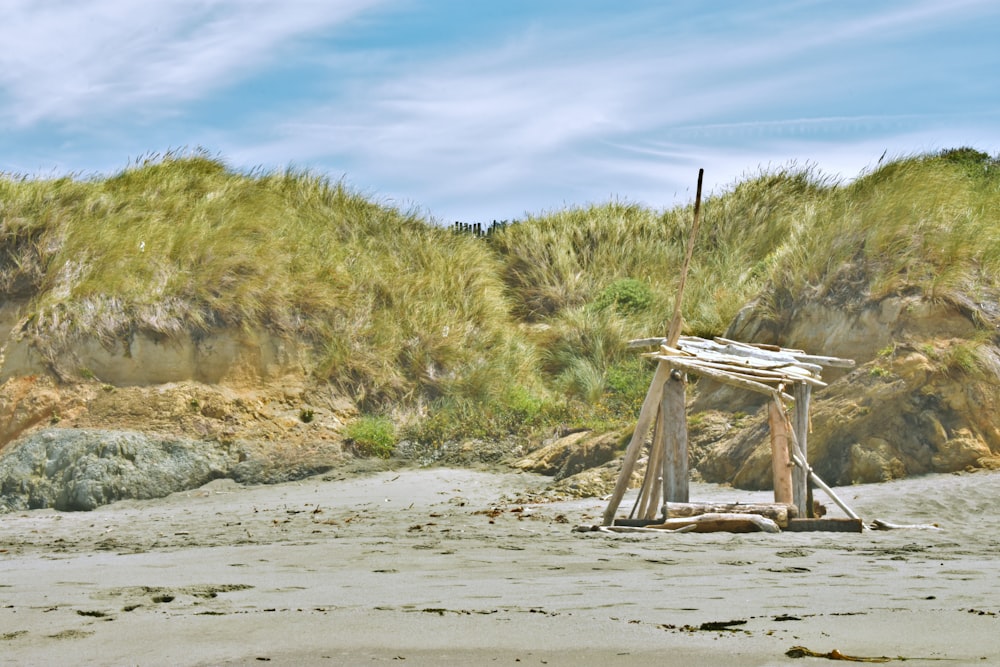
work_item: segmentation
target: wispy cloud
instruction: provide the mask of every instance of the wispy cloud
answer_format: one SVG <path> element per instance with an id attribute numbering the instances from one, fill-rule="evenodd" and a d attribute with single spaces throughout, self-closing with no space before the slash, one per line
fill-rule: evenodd
<path id="1" fill-rule="evenodd" d="M 400 189 L 423 193 L 435 202 L 496 194 L 509 189 L 524 193 L 548 188 L 553 205 L 580 192 L 651 191 L 662 187 L 664 176 L 673 182 L 700 160 L 723 164 L 724 182 L 782 155 L 794 160 L 836 152 L 832 145 L 816 151 L 817 143 L 865 143 L 874 134 L 910 136 L 934 120 L 933 115 L 885 112 L 843 116 L 803 116 L 795 100 L 849 94 L 849 78 L 857 65 L 851 57 L 810 62 L 810 55 L 847 40 L 877 39 L 884 31 L 927 31 L 928 21 L 947 20 L 948 11 L 934 2 L 861 15 L 845 14 L 832 21 L 801 20 L 770 32 L 735 36 L 730 32 L 670 33 L 667 11 L 641 17 L 647 28 L 641 31 L 635 17 L 624 16 L 619 24 L 544 30 L 545 40 L 531 32 L 509 35 L 502 41 L 444 59 L 416 63 L 383 72 L 381 78 L 349 98 L 276 124 L 274 135 L 246 152 L 276 157 L 293 152 L 305 159 L 339 165 L 368 181 L 396 184 Z M 668 30 L 648 29 L 658 21 Z M 739 171 L 727 165 L 742 161 Z M 620 149 L 601 152 L 601 145 Z"/>
<path id="2" fill-rule="evenodd" d="M 118 151 L 203 143 L 239 166 L 303 166 L 325 171 L 394 201 L 412 202 L 446 218 L 489 211 L 502 217 L 617 195 L 663 206 L 688 196 L 690 174 L 705 165 L 716 188 L 759 166 L 793 160 L 818 163 L 824 170 L 861 170 L 884 150 L 903 152 L 954 141 L 1000 142 L 991 90 L 1000 59 L 991 49 L 963 61 L 962 75 L 951 75 L 938 56 L 967 57 L 961 36 L 1000 16 L 1000 7 L 986 0 L 962 0 L 960 5 L 926 1 L 885 5 L 804 0 L 763 5 L 724 1 L 707 7 L 638 1 L 598 17 L 540 5 L 519 20 L 503 20 L 496 29 L 479 26 L 474 40 L 447 31 L 442 43 L 422 44 L 420 31 L 406 32 L 405 18 L 419 15 L 427 26 L 447 23 L 453 12 L 446 3 L 387 0 L 289 0 L 185 0 L 140 4 L 125 0 L 10 0 L 0 14 L 0 120 L 25 132 L 86 126 L 75 142 L 100 141 Z M 250 89 L 277 68 L 293 73 L 307 70 L 314 79 L 308 101 L 258 93 L 244 105 L 224 91 Z M 225 122 L 198 123 L 193 107 L 233 106 Z M 387 34 L 371 43 L 351 32 L 361 23 L 367 36 Z M 949 76 L 931 81 L 927 73 L 943 69 Z"/>
<path id="3" fill-rule="evenodd" d="M 377 4 L 376 0 L 341 0 L 329 3 L 306 0 L 289 0 L 279 3 L 268 0 L 186 0 L 178 2 L 133 2 L 129 0 L 7 0 L 0 12 L 0 87 L 5 99 L 3 116 L 20 127 L 47 120 L 66 120 L 116 113 L 156 114 L 169 112 L 172 104 L 201 98 L 254 74 L 257 69 L 274 61 L 293 38 L 320 33 Z"/>

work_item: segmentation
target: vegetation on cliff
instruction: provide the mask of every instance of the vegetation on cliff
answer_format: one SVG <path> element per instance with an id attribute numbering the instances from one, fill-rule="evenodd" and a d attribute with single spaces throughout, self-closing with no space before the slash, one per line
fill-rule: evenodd
<path id="1" fill-rule="evenodd" d="M 351 398 L 365 414 L 392 416 L 404 437 L 432 444 L 459 437 L 498 437 L 558 426 L 625 427 L 633 419 L 649 382 L 649 365 L 624 347 L 628 339 L 665 334 L 692 214 L 688 206 L 662 211 L 618 201 L 532 215 L 485 238 L 460 234 L 309 172 L 241 172 L 205 153 L 150 156 L 109 177 L 40 179 L 5 175 L 0 180 L 0 296 L 19 318 L 11 335 L 26 336 L 62 379 L 82 369 L 57 368 L 60 353 L 86 339 L 112 345 L 140 334 L 172 338 L 205 335 L 220 329 L 261 330 L 309 345 L 309 374 Z M 833 181 L 811 167 L 785 167 L 751 176 L 707 198 L 684 304 L 685 332 L 705 336 L 723 334 L 751 301 L 770 327 L 757 328 L 763 337 L 779 338 L 795 305 L 810 301 L 847 309 L 896 294 L 972 305 L 981 318 L 965 346 L 948 346 L 949 362 L 962 373 L 982 369 L 981 346 L 996 345 L 997 332 L 982 316 L 995 315 L 1000 275 L 1000 160 L 969 148 L 888 161 L 847 184 Z"/>

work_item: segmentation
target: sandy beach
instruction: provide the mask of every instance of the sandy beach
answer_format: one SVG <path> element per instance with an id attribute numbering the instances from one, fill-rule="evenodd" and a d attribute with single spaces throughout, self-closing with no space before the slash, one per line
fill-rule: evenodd
<path id="1" fill-rule="evenodd" d="M 1000 494 L 1000 473 L 940 475 L 838 489 L 843 497 L 867 522 L 877 518 L 901 524 L 938 524 L 940 528 L 844 533 L 610 535 L 572 532 L 575 525 L 599 523 L 605 504 L 600 499 L 547 503 L 530 502 L 549 480 L 529 474 L 445 469 L 401 469 L 362 473 L 348 470 L 275 486 L 242 487 L 228 480 L 154 501 L 125 501 L 80 514 L 41 510 L 0 515 L 0 654 L 4 665 L 150 665 L 341 664 L 756 665 L 823 664 L 828 658 L 787 656 L 792 647 L 923 665 L 1000 665 L 1000 602 L 995 587 L 1000 575 L 1000 518 L 992 511 Z M 692 501 L 767 501 L 770 495 L 705 484 L 692 484 Z"/>

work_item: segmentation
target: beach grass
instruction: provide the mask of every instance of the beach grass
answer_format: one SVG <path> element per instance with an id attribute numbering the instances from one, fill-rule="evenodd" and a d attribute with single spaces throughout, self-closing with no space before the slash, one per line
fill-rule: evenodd
<path id="1" fill-rule="evenodd" d="M 259 330 L 307 342 L 312 351 L 309 372 L 352 398 L 368 415 L 405 415 L 408 436 L 433 442 L 472 434 L 494 437 L 570 422 L 600 425 L 628 423 L 647 387 L 649 365 L 624 347 L 629 339 L 666 334 L 692 218 L 692 204 L 662 211 L 619 200 L 531 215 L 484 238 L 460 233 L 309 171 L 241 171 L 202 151 L 145 156 L 112 176 L 44 178 L 0 176 L 0 288 L 6 301 L 22 306 L 18 332 L 33 336 L 38 349 L 52 358 L 86 338 L 114 346 L 141 332 L 176 338 L 226 329 Z M 1000 160 L 970 148 L 888 160 L 847 183 L 831 179 L 814 167 L 793 165 L 762 171 L 707 197 L 683 303 L 684 333 L 720 336 L 746 304 L 755 299 L 775 310 L 812 298 L 849 305 L 900 293 L 918 293 L 936 299 L 989 293 L 1000 281 Z"/>

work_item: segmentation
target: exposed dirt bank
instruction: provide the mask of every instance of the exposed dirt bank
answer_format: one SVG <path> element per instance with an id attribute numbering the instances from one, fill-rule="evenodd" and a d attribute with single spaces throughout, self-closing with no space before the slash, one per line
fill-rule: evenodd
<path id="1" fill-rule="evenodd" d="M 0 391 L 0 448 L 43 430 L 77 429 L 142 435 L 154 443 L 173 439 L 207 444 L 225 464 L 210 467 L 212 477 L 229 477 L 248 483 L 287 481 L 332 468 L 344 462 L 343 425 L 358 413 L 350 400 L 310 376 L 305 344 L 255 332 L 221 331 L 209 336 L 176 340 L 137 334 L 129 342 L 88 343 L 51 359 L 42 344 L 18 338 L 16 322 L 4 347 Z M 1000 467 L 1000 430 L 994 416 L 1000 412 L 1000 354 L 995 303 L 965 299 L 930 300 L 915 296 L 894 296 L 878 302 L 841 303 L 819 300 L 790 305 L 778 315 L 758 304 L 747 307 L 726 335 L 857 360 L 859 366 L 851 372 L 828 372 L 829 386 L 813 393 L 809 458 L 822 478 L 837 484 L 876 482 L 929 473 Z M 690 405 L 691 459 L 697 478 L 757 490 L 770 488 L 769 445 L 764 415 L 758 414 L 754 396 L 699 380 Z M 534 443 L 542 448 L 516 463 L 518 468 L 555 477 L 557 493 L 585 496 L 609 492 L 628 433 L 576 434 L 555 441 Z M 504 446 L 458 443 L 434 462 L 501 462 L 510 454 Z M 32 465 L 29 455 L 12 482 L 27 499 Z M 163 490 L 165 494 L 205 482 L 200 477 Z M 128 497 L 112 489 L 103 493 L 109 499 Z M 17 313 L 7 309 L 3 318 L 8 325 Z M 487 450 L 486 459 L 466 450 Z M 19 501 L 6 503 L 8 507 L 26 506 Z M 414 456 L 404 445 L 403 456 Z"/>

